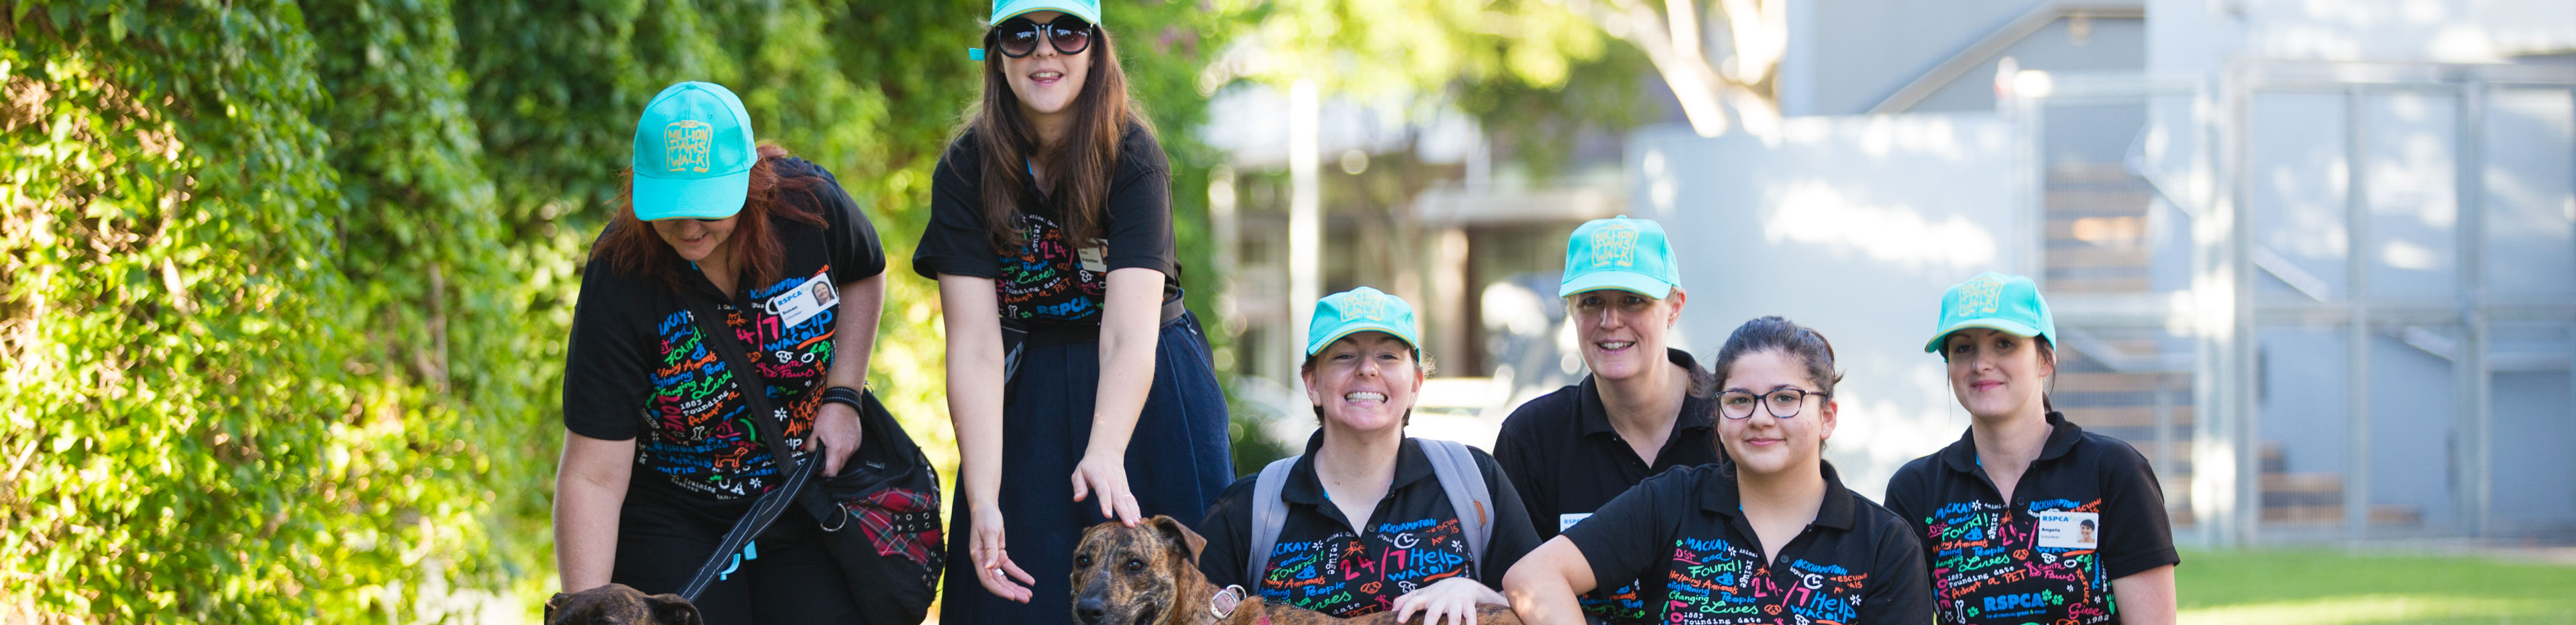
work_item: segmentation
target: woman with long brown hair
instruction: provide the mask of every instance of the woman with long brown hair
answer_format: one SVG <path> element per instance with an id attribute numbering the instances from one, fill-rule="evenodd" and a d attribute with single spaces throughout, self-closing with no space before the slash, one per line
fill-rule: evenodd
<path id="1" fill-rule="evenodd" d="M 561 405 L 567 433 L 558 475 L 554 521 L 561 582 L 568 593 L 619 582 L 649 593 L 678 593 L 716 550 L 725 533 L 800 460 L 775 458 L 756 420 L 774 420 L 790 451 L 800 458 L 822 447 L 821 473 L 837 475 L 863 436 L 856 411 L 882 303 L 884 259 L 871 223 L 829 172 L 778 147 L 754 144 L 747 113 L 734 93 L 717 84 L 689 82 L 670 86 L 652 100 L 637 127 L 628 190 L 591 250 L 572 324 Z M 855 623 L 858 610 L 814 522 L 779 522 L 757 537 L 758 556 L 704 589 L 694 600 L 706 623 Z M 741 345 L 757 375 L 737 375 L 715 352 L 719 345 Z M 768 397 L 773 414 L 756 414 L 751 392 Z M 735 336 L 699 332 L 719 322 Z M 700 320 L 696 309 L 723 319 Z"/>
<path id="2" fill-rule="evenodd" d="M 1168 163 L 1150 128 L 1131 102 L 1112 36 L 1100 23 L 1097 0 L 1005 0 L 997 3 L 983 45 L 983 96 L 941 158 L 934 176 L 932 216 L 914 258 L 916 272 L 938 281 L 947 343 L 947 395 L 962 457 L 951 531 L 968 545 L 951 551 L 940 621 L 953 625 L 1070 622 L 1072 611 L 1065 581 L 1081 528 L 1111 519 L 1130 524 L 1155 513 L 1195 519 L 1232 479 L 1225 406 L 1201 327 L 1181 304 L 1170 211 Z"/>

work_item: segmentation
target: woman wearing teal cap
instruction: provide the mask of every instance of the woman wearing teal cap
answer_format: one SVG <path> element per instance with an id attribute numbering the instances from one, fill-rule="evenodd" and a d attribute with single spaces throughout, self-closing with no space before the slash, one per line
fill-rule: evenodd
<path id="1" fill-rule="evenodd" d="M 947 396 L 962 455 L 951 532 L 965 546 L 950 553 L 941 621 L 952 625 L 1066 622 L 1071 613 L 1065 581 L 1081 529 L 1107 519 L 1131 524 L 1156 513 L 1194 519 L 1232 477 L 1226 408 L 1201 327 L 1182 304 L 1172 229 L 1168 165 L 1148 123 L 1131 107 L 1125 75 L 1095 0 L 1005 0 L 997 2 L 983 46 L 983 96 L 935 168 L 931 217 L 913 261 L 917 272 L 938 281 L 947 341 Z"/>
<path id="2" fill-rule="evenodd" d="M 1715 399 L 1704 387 L 1715 382 L 1690 354 L 1668 344 L 1687 298 L 1664 230 L 1657 222 L 1620 216 L 1583 223 L 1569 236 L 1560 288 L 1588 374 L 1577 383 L 1522 404 L 1503 422 L 1493 453 L 1518 488 L 1541 539 L 1552 538 L 1643 480 L 1672 468 L 1715 463 L 1723 457 L 1715 438 Z M 1603 583 L 1580 599 L 1587 616 L 1634 622 L 1650 613 L 1632 579 Z"/>
<path id="3" fill-rule="evenodd" d="M 776 485 L 790 460 L 775 458 L 758 430 L 777 431 L 797 456 L 824 446 L 823 474 L 837 474 L 862 437 L 856 410 L 880 313 L 885 262 L 871 223 L 830 173 L 775 146 L 756 146 L 742 103 L 724 86 L 689 81 L 668 87 L 649 103 L 635 131 L 629 186 L 591 250 L 571 328 L 561 409 L 567 432 L 557 482 L 554 528 L 562 587 L 576 592 L 616 581 L 650 593 L 678 593 L 757 498 Z M 847 623 L 858 617 L 837 563 L 828 558 L 817 523 L 781 520 L 756 539 L 762 555 L 705 588 L 694 602 L 707 623 Z M 761 376 L 737 376 L 710 348 L 734 344 Z M 770 398 L 772 415 L 754 414 L 752 392 Z M 731 329 L 733 336 L 699 331 L 715 322 Z M 697 309 L 723 318 L 700 319 Z M 774 419 L 774 430 L 754 420 Z"/>
<path id="4" fill-rule="evenodd" d="M 1954 397 L 1973 418 L 1967 433 L 1946 449 L 1910 462 L 1897 472 L 1886 489 L 1886 506 L 1911 524 L 1923 542 L 1939 617 L 1943 623 L 1977 624 L 2066 623 L 2174 623 L 2176 618 L 2174 567 L 2178 562 L 2160 486 L 2147 460 L 2124 441 L 2083 430 L 2055 410 L 2045 391 L 2057 372 L 2054 319 L 2031 278 L 1989 272 L 1949 288 L 1942 302 L 1940 323 L 1924 350 L 1943 356 Z"/>
<path id="5" fill-rule="evenodd" d="M 1197 563 L 1214 587 L 1240 586 L 1270 602 L 1346 617 L 1393 611 L 1401 621 L 1419 611 L 1423 623 L 1468 622 L 1481 608 L 1488 614 L 1505 609 L 1497 589 L 1503 573 L 1538 543 L 1516 491 L 1490 455 L 1453 442 L 1408 438 L 1403 431 L 1429 367 L 1420 357 L 1412 308 L 1401 299 L 1363 287 L 1320 299 L 1313 314 L 1301 377 L 1322 426 L 1299 457 L 1282 460 L 1230 486 L 1201 524 L 1207 540 Z M 1182 597 L 1183 605 L 1195 610 L 1202 597 Z"/>

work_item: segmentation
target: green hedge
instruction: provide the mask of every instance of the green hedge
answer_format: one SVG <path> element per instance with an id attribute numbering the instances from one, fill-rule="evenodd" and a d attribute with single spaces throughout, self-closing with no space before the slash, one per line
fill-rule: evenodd
<path id="1" fill-rule="evenodd" d="M 740 90 L 762 135 L 831 168 L 875 212 L 896 272 L 871 378 L 919 441 L 953 463 L 941 394 L 935 291 L 906 262 L 924 221 L 930 162 L 979 83 L 962 53 L 978 33 L 983 0 L 907 2 L 784 0 L 701 9 L 688 2 L 577 0 L 547 5 L 467 0 L 231 1 L 0 1 L 0 281 L 0 617 L 69 622 L 405 622 L 472 619 L 473 597 L 515 598 L 496 609 L 527 616 L 554 585 L 548 521 L 562 350 L 582 249 L 604 219 L 637 110 L 660 86 L 686 78 L 721 82 Z M 1186 2 L 1120 6 L 1128 64 L 1172 151 L 1186 266 L 1207 267 L 1203 185 L 1212 154 L 1184 137 L 1203 111 L 1194 82 L 1231 14 Z M 1215 278 L 1202 270 L 1188 279 L 1194 307 L 1205 311 Z"/>

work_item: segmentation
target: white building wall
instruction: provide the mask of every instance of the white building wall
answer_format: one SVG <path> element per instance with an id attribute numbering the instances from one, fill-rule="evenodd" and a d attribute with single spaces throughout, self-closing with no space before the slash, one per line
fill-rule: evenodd
<path id="1" fill-rule="evenodd" d="M 1630 135 L 1627 168 L 1632 174 L 1632 216 L 1657 220 L 1668 227 L 1690 296 L 1681 324 L 1687 350 L 1712 358 L 1735 326 L 1756 317 L 1775 314 L 1817 329 L 1833 342 L 1846 377 L 1836 392 L 1841 417 L 1826 454 L 1852 489 L 1876 499 L 1895 469 L 1956 439 L 1969 422 L 1950 397 L 1941 360 L 1921 349 L 1937 319 L 1939 297 L 1948 286 L 1986 270 L 2015 271 L 2025 260 L 2018 242 L 2031 236 L 2019 214 L 2013 174 L 2015 146 L 2009 124 L 1992 112 L 1931 115 L 1791 118 L 1775 144 L 1739 133 L 1703 139 L 1681 126 L 1650 127 Z"/>

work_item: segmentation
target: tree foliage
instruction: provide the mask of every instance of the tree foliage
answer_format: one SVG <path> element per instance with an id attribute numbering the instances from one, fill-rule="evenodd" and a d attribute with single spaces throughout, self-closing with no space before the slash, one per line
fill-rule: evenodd
<path id="1" fill-rule="evenodd" d="M 941 463 L 954 463 L 938 375 L 942 353 L 933 285 L 910 275 L 909 254 L 926 220 L 929 168 L 980 82 L 962 52 L 977 41 L 989 3 L 780 0 L 726 5 L 654 0 L 575 0 L 540 5 L 489 0 L 54 0 L 0 2 L 0 341 L 0 610 L 49 622 L 277 622 L 436 621 L 470 616 L 472 596 L 536 598 L 554 587 L 548 519 L 564 338 L 585 247 L 607 216 L 638 110 L 663 84 L 710 79 L 741 92 L 760 135 L 831 169 L 877 220 L 895 272 L 870 381 Z M 1203 112 L 1196 81 L 1244 7 L 1145 1 L 1109 7 L 1135 85 L 1171 152 L 1184 267 L 1209 267 L 1204 215 L 1207 151 L 1187 138 Z M 1193 307 L 1205 311 L 1214 275 L 1185 273 Z M 528 600 L 498 609 L 533 614 Z"/>

